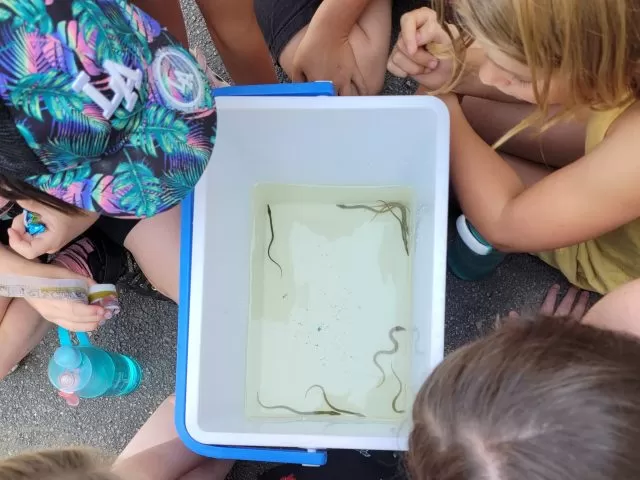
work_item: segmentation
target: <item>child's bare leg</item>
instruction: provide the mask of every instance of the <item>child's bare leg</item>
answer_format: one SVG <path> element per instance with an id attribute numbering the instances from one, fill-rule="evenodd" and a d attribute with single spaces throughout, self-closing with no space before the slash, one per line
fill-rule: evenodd
<path id="1" fill-rule="evenodd" d="M 500 155 L 516 172 L 524 184 L 528 187 L 536 183 L 554 171 L 554 168 L 543 165 L 511 155 L 501 152 Z"/>
<path id="2" fill-rule="evenodd" d="M 541 135 L 537 135 L 534 129 L 529 129 L 519 134 L 500 147 L 500 151 L 531 161 L 557 168 L 564 166 L 578 159 L 584 155 L 585 135 L 585 125 L 576 121 L 555 125 Z M 462 105 L 466 118 L 474 129 L 488 144 L 492 144 L 534 111 L 535 106 L 524 103 L 505 103 L 474 97 L 464 97 Z"/>
<path id="3" fill-rule="evenodd" d="M 172 395 L 164 400 L 152 415 L 140 429 L 120 454 L 116 462 L 116 464 L 141 452 L 155 446 L 172 440 L 178 437 L 174 424 L 175 395 Z"/>
<path id="4" fill-rule="evenodd" d="M 0 320 L 0 379 L 4 378 L 18 362 L 22 360 L 44 337 L 52 325 L 41 317 L 27 302 L 22 299 L 0 298 L 0 313 L 2 320 Z"/>
<path id="5" fill-rule="evenodd" d="M 367 91 L 371 94 L 379 93 L 383 87 L 386 69 L 386 64 L 389 52 L 391 33 L 391 0 L 372 0 L 349 35 L 349 40 L 355 56 L 357 64 L 364 78 Z M 293 70 L 293 61 L 299 45 L 307 31 L 307 25 L 293 36 L 282 52 L 278 61 L 281 66 L 290 77 Z M 328 80 L 326 79 L 309 79 L 313 80 Z"/>
<path id="6" fill-rule="evenodd" d="M 133 228 L 125 240 L 124 246 L 132 253 L 145 275 L 158 291 L 174 301 L 178 302 L 180 235 L 180 206 L 150 218 L 143 219 Z"/>
<path id="7" fill-rule="evenodd" d="M 224 480 L 233 465 L 232 461 L 217 460 L 204 458 L 190 451 L 181 443 L 174 425 L 174 419 L 175 397 L 172 395 L 163 402 L 126 447 L 117 460 L 114 467 L 115 472 L 124 474 L 143 473 L 150 474 L 150 469 L 155 468 L 163 472 L 165 478 L 179 478 L 191 480 L 207 479 L 212 480 Z M 169 468 L 177 475 L 166 475 Z M 171 458 L 167 458 L 167 454 L 171 454 Z"/>
<path id="8" fill-rule="evenodd" d="M 383 89 L 386 71 L 386 65 L 389 53 L 391 38 L 391 28 L 392 6 L 390 0 L 372 0 L 351 33 L 349 38 L 358 66 L 364 77 L 367 90 L 371 94 L 377 94 Z"/>

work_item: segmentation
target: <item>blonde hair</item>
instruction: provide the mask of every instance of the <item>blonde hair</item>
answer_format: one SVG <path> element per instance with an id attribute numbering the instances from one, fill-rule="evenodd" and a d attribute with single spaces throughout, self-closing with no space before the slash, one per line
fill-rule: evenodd
<path id="1" fill-rule="evenodd" d="M 454 0 L 453 5 L 456 21 L 461 27 L 461 40 L 454 43 L 455 55 L 462 59 L 465 50 L 474 38 L 493 46 L 512 59 L 530 67 L 535 98 L 539 107 L 537 112 L 510 131 L 505 137 L 510 137 L 530 126 L 536 125 L 543 130 L 563 119 L 572 117 L 578 109 L 586 107 L 596 110 L 606 110 L 626 104 L 638 95 L 638 63 L 640 59 L 640 0 L 587 1 L 583 0 Z M 568 83 L 569 96 L 558 114 L 549 117 L 549 91 L 552 78 L 559 78 Z M 453 88 L 458 79 L 454 76 L 446 89 Z M 444 4 L 440 1 L 441 11 Z"/>
<path id="2" fill-rule="evenodd" d="M 0 480 L 121 480 L 117 476 L 109 472 L 104 463 L 96 453 L 83 449 L 63 449 L 61 450 L 49 450 L 24 454 L 0 461 Z"/>

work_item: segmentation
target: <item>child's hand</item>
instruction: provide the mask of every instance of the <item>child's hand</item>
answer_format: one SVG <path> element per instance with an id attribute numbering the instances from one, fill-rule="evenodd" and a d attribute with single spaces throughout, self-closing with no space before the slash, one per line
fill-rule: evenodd
<path id="1" fill-rule="evenodd" d="M 100 216 L 91 212 L 75 215 L 69 215 L 31 200 L 18 201 L 19 205 L 25 209 L 38 214 L 46 227 L 46 231 L 35 236 L 28 235 L 24 227 L 24 213 L 13 219 L 12 227 L 8 230 L 10 247 L 17 253 L 28 259 L 34 259 L 45 253 L 51 254 L 58 251 L 89 228 Z"/>
<path id="2" fill-rule="evenodd" d="M 451 40 L 438 21 L 436 12 L 428 8 L 424 7 L 405 14 L 401 17 L 401 33 L 388 61 L 387 67 L 390 73 L 401 78 L 410 76 L 430 90 L 436 90 L 441 87 L 452 77 L 453 59 L 447 60 L 438 59 L 429 53 L 426 48 L 430 44 L 434 43 L 444 45 L 451 45 Z"/>
<path id="3" fill-rule="evenodd" d="M 588 310 L 589 298 L 589 292 L 585 291 L 581 291 L 574 287 L 569 288 L 565 295 L 556 307 L 560 285 L 553 285 L 549 290 L 540 308 L 539 313 L 543 315 L 557 317 L 570 317 L 580 322 Z M 519 318 L 519 314 L 513 311 L 509 313 L 509 318 Z"/>
<path id="4" fill-rule="evenodd" d="M 292 81 L 301 82 L 321 80 L 331 80 L 340 96 L 368 95 L 363 75 L 358 66 L 355 55 L 348 38 L 339 36 L 329 29 L 319 26 L 315 26 L 313 19 L 299 45 L 293 60 Z"/>
<path id="5" fill-rule="evenodd" d="M 24 298 L 43 318 L 50 322 L 72 331 L 90 331 L 94 330 L 105 321 L 110 319 L 111 313 L 103 307 L 96 305 L 91 305 L 65 300 Z M 88 286 L 95 285 L 95 280 L 77 274 L 65 268 L 53 265 L 44 265 L 29 261 L 31 265 L 26 269 L 25 274 L 38 277 L 61 279 L 78 279 L 86 282 Z"/>
<path id="6" fill-rule="evenodd" d="M 556 308 L 557 299 L 560 288 L 560 285 L 553 285 L 549 290 L 540 309 L 541 314 L 550 316 L 567 317 L 571 317 L 577 320 L 581 320 L 587 311 L 589 299 L 589 292 L 585 291 L 580 292 L 577 288 L 571 286 Z"/>

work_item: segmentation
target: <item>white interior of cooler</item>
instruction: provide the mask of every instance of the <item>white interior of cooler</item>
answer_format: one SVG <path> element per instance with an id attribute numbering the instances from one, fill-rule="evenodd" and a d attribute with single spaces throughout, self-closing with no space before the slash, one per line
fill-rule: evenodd
<path id="1" fill-rule="evenodd" d="M 415 251 L 412 256 L 412 323 L 417 332 L 412 355 L 411 390 L 415 393 L 429 373 L 443 358 L 447 206 L 449 121 L 445 106 L 432 97 L 270 97 L 222 97 L 217 99 L 218 113 L 217 143 L 210 163 L 195 192 L 186 403 L 186 424 L 189 435 L 202 444 L 307 448 L 336 448 L 405 450 L 410 427 L 409 416 L 395 422 L 377 422 L 345 417 L 339 421 L 263 420 L 247 418 L 245 408 L 245 396 L 250 284 L 250 256 L 253 233 L 253 188 L 258 183 L 273 183 L 305 185 L 376 186 L 398 185 L 410 187 L 415 193 Z"/>

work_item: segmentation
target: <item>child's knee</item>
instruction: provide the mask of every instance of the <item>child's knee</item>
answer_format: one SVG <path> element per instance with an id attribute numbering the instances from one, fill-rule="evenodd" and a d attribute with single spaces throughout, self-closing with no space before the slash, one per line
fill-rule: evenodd
<path id="1" fill-rule="evenodd" d="M 365 86 L 370 95 L 375 95 L 380 93 L 384 87 L 385 79 L 385 70 L 383 67 L 381 70 L 377 69 L 373 69 L 369 74 L 365 74 Z"/>
<path id="2" fill-rule="evenodd" d="M 9 297 L 0 297 L 0 324 L 2 323 L 8 309 L 13 299 Z"/>
<path id="3" fill-rule="evenodd" d="M 289 77 L 290 79 L 293 76 L 294 62 L 295 55 L 302 40 L 307 30 L 308 26 L 305 26 L 295 34 L 291 38 L 289 41 L 284 47 L 278 58 L 278 63 Z"/>
<path id="4" fill-rule="evenodd" d="M 383 45 L 378 42 L 370 42 L 364 39 L 359 39 L 351 42 L 358 67 L 364 78 L 366 90 L 369 94 L 374 95 L 380 93 L 384 87 L 388 49 L 388 44 Z"/>

